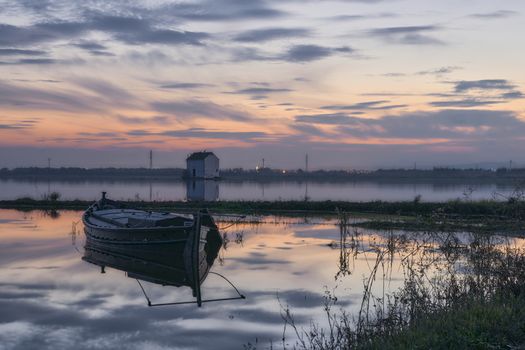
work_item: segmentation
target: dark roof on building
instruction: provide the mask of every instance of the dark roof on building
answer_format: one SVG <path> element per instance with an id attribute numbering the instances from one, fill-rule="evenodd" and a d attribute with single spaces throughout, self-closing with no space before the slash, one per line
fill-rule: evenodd
<path id="1" fill-rule="evenodd" d="M 193 153 L 186 158 L 186 160 L 203 160 L 207 158 L 207 157 L 211 155 L 215 156 L 213 152 L 210 152 L 205 151 L 201 152 L 197 152 Z"/>

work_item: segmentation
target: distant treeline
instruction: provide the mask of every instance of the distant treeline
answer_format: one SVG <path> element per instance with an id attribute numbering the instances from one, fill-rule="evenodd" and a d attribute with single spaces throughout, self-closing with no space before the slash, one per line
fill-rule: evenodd
<path id="1" fill-rule="evenodd" d="M 90 168 L 70 167 L 52 168 L 30 167 L 9 169 L 4 168 L 0 169 L 0 178 L 9 179 L 40 180 L 89 180 L 91 179 L 108 180 L 181 180 L 185 171 L 184 169 L 174 168 L 151 169 L 145 168 Z"/>
<path id="2" fill-rule="evenodd" d="M 474 169 L 436 168 L 430 169 L 380 169 L 372 171 L 344 170 L 325 170 L 305 171 L 300 169 L 296 170 L 286 170 L 266 168 L 255 170 L 249 170 L 238 168 L 221 170 L 221 181 L 247 181 L 264 182 L 287 181 L 343 182 L 354 181 L 382 181 L 387 182 L 394 181 L 399 182 L 430 181 L 458 181 L 469 182 L 473 181 L 508 182 L 520 182 L 525 179 L 525 168 Z M 17 179 L 33 181 L 48 180 L 73 181 L 101 180 L 122 181 L 181 181 L 185 178 L 186 170 L 181 168 L 161 168 L 157 169 L 139 168 L 94 168 L 90 169 L 73 167 L 53 168 L 27 167 L 26 168 L 0 169 L 0 179 Z"/>

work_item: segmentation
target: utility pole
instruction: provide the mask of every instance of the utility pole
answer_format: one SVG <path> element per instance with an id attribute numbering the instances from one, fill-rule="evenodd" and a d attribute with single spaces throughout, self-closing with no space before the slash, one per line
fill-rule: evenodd
<path id="1" fill-rule="evenodd" d="M 262 158 L 262 167 L 264 170 L 265 166 L 265 160 L 266 159 Z"/>
<path id="2" fill-rule="evenodd" d="M 306 154 L 305 157 L 305 172 L 308 172 L 308 154 Z"/>
<path id="3" fill-rule="evenodd" d="M 150 150 L 149 155 L 149 165 L 150 171 L 153 167 L 153 152 L 154 151 Z"/>

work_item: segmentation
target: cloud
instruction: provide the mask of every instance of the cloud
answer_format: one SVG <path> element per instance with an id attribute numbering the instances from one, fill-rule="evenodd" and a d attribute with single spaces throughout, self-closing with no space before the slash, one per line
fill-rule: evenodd
<path id="1" fill-rule="evenodd" d="M 231 140 L 252 141 L 270 136 L 263 132 L 252 131 L 246 132 L 223 131 L 217 130 L 212 130 L 201 128 L 188 128 L 190 129 L 168 130 L 160 132 L 152 132 L 140 129 L 129 131 L 127 135 L 136 137 L 149 136 L 161 136 L 181 138 L 215 139 Z"/>
<path id="2" fill-rule="evenodd" d="M 51 89 L 30 88 L 22 86 L 15 85 L 0 81 L 0 106 L 7 106 L 11 108 L 23 109 L 65 111 L 77 113 L 96 112 L 105 112 L 105 108 L 114 107 L 114 102 L 106 98 L 99 96 L 93 96 L 84 94 L 78 91 Z"/>
<path id="3" fill-rule="evenodd" d="M 364 15 L 338 15 L 336 16 L 331 16 L 327 18 L 326 19 L 330 21 L 334 21 L 332 20 L 339 21 L 352 21 L 364 19 L 368 18 L 370 18 Z"/>
<path id="4" fill-rule="evenodd" d="M 91 51 L 92 50 L 105 50 L 108 48 L 107 47 L 98 43 L 94 41 L 89 41 L 83 40 L 73 44 L 74 46 L 87 50 Z"/>
<path id="5" fill-rule="evenodd" d="M 263 42 L 267 41 L 280 39 L 294 37 L 308 37 L 311 32 L 309 29 L 303 28 L 267 28 L 265 29 L 261 29 L 248 31 L 241 33 L 234 37 L 234 41 L 243 42 Z"/>
<path id="6" fill-rule="evenodd" d="M 210 37 L 207 33 L 200 32 L 178 31 L 166 29 L 161 30 L 154 30 L 132 33 L 118 33 L 115 38 L 128 44 L 132 44 L 137 45 L 146 43 L 176 45 L 180 44 L 197 45 L 203 45 L 201 40 Z"/>
<path id="7" fill-rule="evenodd" d="M 109 100 L 107 101 L 117 102 L 121 105 L 128 105 L 133 104 L 136 99 L 136 97 L 131 94 L 126 90 L 119 87 L 113 84 L 108 81 L 99 79 L 93 79 L 84 77 L 78 79 L 72 80 L 75 84 L 91 92 L 93 92 L 102 98 Z"/>
<path id="8" fill-rule="evenodd" d="M 42 24 L 25 27 L 20 27 L 4 24 L 0 24 L 0 46 L 9 47 L 16 47 L 29 45 L 66 38 L 80 33 L 85 29 L 79 27 L 77 22 L 76 24 L 71 24 L 70 28 L 63 28 L 63 31 L 48 25 Z"/>
<path id="9" fill-rule="evenodd" d="M 429 94 L 432 95 L 447 98 L 446 100 L 440 101 L 433 101 L 429 103 L 431 106 L 440 107 L 453 107 L 468 108 L 491 105 L 505 102 L 508 100 L 524 98 L 524 96 L 520 91 L 516 90 L 516 85 L 505 79 L 485 79 L 483 80 L 457 81 L 452 83 L 454 86 L 453 94 Z"/>
<path id="10" fill-rule="evenodd" d="M 419 75 L 434 75 L 439 76 L 449 74 L 455 71 L 462 69 L 462 67 L 456 66 L 447 66 L 443 67 L 440 67 L 440 68 L 422 71 L 417 72 L 416 74 Z"/>
<path id="11" fill-rule="evenodd" d="M 181 89 L 179 90 L 195 89 L 209 87 L 215 86 L 213 84 L 201 83 L 181 82 L 171 82 L 173 83 L 169 83 L 161 85 L 160 84 L 160 88 L 167 89 Z"/>
<path id="12" fill-rule="evenodd" d="M 312 125 L 308 124 L 310 121 L 307 120 L 303 123 L 298 123 L 290 125 L 290 129 L 291 128 L 298 131 L 302 134 L 305 134 L 315 136 L 325 136 L 325 135 L 324 131 Z M 311 121 L 311 123 L 315 123 L 315 121 Z M 300 122 L 301 121 L 296 119 L 296 121 Z M 322 123 L 317 123 L 320 124 L 324 124 Z"/>
<path id="13" fill-rule="evenodd" d="M 0 61 L 0 65 L 40 65 L 45 64 L 43 65 L 62 63 L 69 63 L 66 61 L 53 59 L 51 58 L 24 58 L 26 59 L 21 59 L 9 61 Z"/>
<path id="14" fill-rule="evenodd" d="M 508 81 L 504 79 L 487 79 L 483 80 L 463 81 L 455 82 L 455 92 L 466 92 L 472 90 L 511 90 L 516 87 Z"/>
<path id="15" fill-rule="evenodd" d="M 82 41 L 72 44 L 74 46 L 84 50 L 92 54 L 92 55 L 101 56 L 114 56 L 114 54 L 110 52 L 107 51 L 107 47 L 94 41 L 81 40 Z"/>
<path id="16" fill-rule="evenodd" d="M 206 117 L 219 120 L 224 120 L 247 121 L 253 119 L 249 113 L 232 108 L 233 107 L 219 105 L 209 101 L 190 99 L 191 100 L 171 101 L 160 101 L 151 103 L 152 108 L 159 112 L 167 113 L 182 119 L 194 117 Z"/>
<path id="17" fill-rule="evenodd" d="M 230 51 L 234 62 L 255 61 L 282 61 L 294 63 L 302 63 L 319 60 L 337 54 L 350 54 L 355 52 L 355 50 L 347 46 L 337 47 L 329 47 L 310 44 L 306 44 L 302 45 L 295 45 L 287 48 L 284 53 L 277 54 L 265 53 L 258 49 L 251 47 L 247 47 L 235 48 Z"/>
<path id="18" fill-rule="evenodd" d="M 46 51 L 38 50 L 31 50 L 17 49 L 3 48 L 5 49 L 0 48 L 0 56 L 40 56 L 45 55 L 48 53 Z"/>
<path id="19" fill-rule="evenodd" d="M 9 130 L 26 129 L 34 127 L 34 125 L 39 121 L 35 120 L 22 120 L 18 121 L 11 122 L 5 123 L 7 122 L 0 123 L 0 131 L 1 129 L 5 130 Z"/>
<path id="20" fill-rule="evenodd" d="M 206 0 L 199 2 L 182 2 L 163 5 L 151 10 L 150 15 L 154 17 L 167 18 L 178 18 L 187 20 L 212 22 L 217 21 L 257 20 L 272 19 L 283 17 L 287 15 L 286 11 L 279 10 L 269 6 L 267 1 L 260 0 L 254 1 L 230 0 Z"/>
<path id="21" fill-rule="evenodd" d="M 447 109 L 434 112 L 421 112 L 387 116 L 377 119 L 373 119 L 341 115 L 336 117 L 340 123 L 336 131 L 343 135 L 350 135 L 360 138 L 372 138 L 434 139 L 438 138 L 459 139 L 471 139 L 486 140 L 490 139 L 520 137 L 525 131 L 525 123 L 517 117 L 513 112 L 505 111 L 470 110 Z M 318 115 L 311 118 L 299 115 L 295 122 L 301 123 L 324 124 L 332 124 L 329 119 L 335 116 L 326 116 Z"/>
<path id="22" fill-rule="evenodd" d="M 340 125 L 343 124 L 352 123 L 355 119 L 347 114 L 345 113 L 331 113 L 329 114 L 325 114 L 303 115 L 298 115 L 294 118 L 296 122 L 318 124 Z M 317 130 L 306 130 L 312 132 L 317 132 Z"/>
<path id="23" fill-rule="evenodd" d="M 94 15 L 85 25 L 87 29 L 112 33 L 114 38 L 125 43 L 135 45 L 147 43 L 175 45 L 181 44 L 198 45 L 202 45 L 201 40 L 210 36 L 206 33 L 200 32 L 180 31 L 169 29 L 161 29 L 154 27 L 150 21 L 143 18 L 106 15 Z"/>
<path id="24" fill-rule="evenodd" d="M 471 17 L 481 19 L 495 19 L 506 18 L 518 15 L 519 13 L 515 11 L 505 10 L 500 10 L 491 12 L 483 13 L 479 13 L 473 14 L 468 17 Z"/>
<path id="25" fill-rule="evenodd" d="M 366 33 L 372 37 L 377 37 L 391 43 L 411 45 L 443 45 L 444 42 L 428 35 L 425 33 L 431 32 L 435 32 L 441 29 L 441 27 L 434 25 L 426 25 L 422 26 L 411 26 L 389 27 L 372 29 Z"/>
<path id="26" fill-rule="evenodd" d="M 296 45 L 289 48 L 279 59 L 292 62 L 306 62 L 318 60 L 332 55 L 336 53 L 353 53 L 355 50 L 347 46 L 333 48 L 315 45 Z"/>
<path id="27" fill-rule="evenodd" d="M 61 81 L 52 79 L 12 79 L 12 81 L 23 82 L 27 83 L 36 82 L 53 83 L 61 83 Z"/>
<path id="28" fill-rule="evenodd" d="M 387 73 L 381 74 L 382 76 L 389 77 L 403 77 L 407 75 L 406 73 L 392 72 Z"/>
<path id="29" fill-rule="evenodd" d="M 262 138 L 267 136 L 267 134 L 263 132 L 244 132 L 222 131 L 207 130 L 202 128 L 190 128 L 192 129 L 178 130 L 170 130 L 159 133 L 159 135 L 175 137 L 199 138 L 212 139 L 221 139 L 240 140 L 247 141 L 258 138 Z"/>
<path id="30" fill-rule="evenodd" d="M 354 104 L 348 105 L 334 105 L 322 106 L 321 109 L 334 110 L 385 110 L 401 108 L 408 107 L 404 104 L 387 104 L 391 102 L 387 100 L 377 100 L 373 101 L 362 102 Z"/>
<path id="31" fill-rule="evenodd" d="M 234 94 L 241 94 L 254 95 L 258 95 L 274 93 L 282 93 L 289 92 L 293 91 L 293 90 L 286 88 L 261 88 L 255 87 L 257 88 L 247 88 L 234 91 L 227 93 Z"/>
<path id="32" fill-rule="evenodd" d="M 277 60 L 277 58 L 267 54 L 262 53 L 260 50 L 252 47 L 236 47 L 231 50 L 232 61 L 236 62 L 255 61 L 264 61 Z"/>
<path id="33" fill-rule="evenodd" d="M 130 117 L 122 115 L 119 115 L 116 117 L 119 122 L 126 124 L 136 125 L 137 124 L 159 124 L 161 125 L 168 124 L 170 118 L 163 116 L 141 117 Z"/>
<path id="34" fill-rule="evenodd" d="M 509 92 L 503 93 L 500 97 L 504 99 L 521 99 L 525 97 L 525 96 L 522 92 L 518 91 L 513 91 Z"/>
<path id="35" fill-rule="evenodd" d="M 112 35 L 114 39 L 127 44 L 136 45 L 148 43 L 155 44 L 178 45 L 182 44 L 193 45 L 202 45 L 202 40 L 209 37 L 208 33 L 185 31 L 154 27 L 154 22 L 144 18 L 109 15 L 94 13 L 90 13 L 84 21 L 68 21 L 43 22 L 24 27 L 18 27 L 12 25 L 0 24 L 0 46 L 13 47 L 25 46 L 47 42 L 76 38 L 89 32 L 102 32 Z M 93 44 L 79 42 L 78 47 L 98 53 L 106 52 L 95 48 Z"/>
<path id="36" fill-rule="evenodd" d="M 117 137 L 118 135 L 117 133 L 113 132 L 80 132 L 76 135 L 82 136 L 97 137 L 110 138 Z"/>
<path id="37" fill-rule="evenodd" d="M 504 101 L 492 100 L 470 99 L 463 99 L 461 100 L 453 100 L 437 101 L 433 101 L 428 104 L 437 107 L 457 107 L 462 108 L 466 107 L 466 108 L 483 106 L 501 103 Z"/>

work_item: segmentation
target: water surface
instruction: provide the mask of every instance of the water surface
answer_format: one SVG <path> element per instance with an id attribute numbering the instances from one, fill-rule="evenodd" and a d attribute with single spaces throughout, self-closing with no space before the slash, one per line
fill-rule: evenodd
<path id="1" fill-rule="evenodd" d="M 103 181 L 67 182 L 59 181 L 25 181 L 0 179 L 0 199 L 13 199 L 24 197 L 39 199 L 54 191 L 59 192 L 62 199 L 96 200 L 102 191 L 107 191 L 112 198 L 122 200 L 132 199 L 157 200 L 245 200 L 315 200 L 371 201 L 375 200 L 392 201 L 412 200 L 417 196 L 421 196 L 421 201 L 444 201 L 467 197 L 471 199 L 503 199 L 511 194 L 516 186 L 506 185 L 447 182 L 431 183 L 390 183 L 361 181 L 357 182 L 320 183 L 292 182 L 259 183 L 251 182 L 200 181 L 192 182 L 133 182 Z"/>
<path id="2" fill-rule="evenodd" d="M 136 280 L 128 277 L 123 271 L 109 268 L 101 275 L 100 268 L 82 260 L 85 239 L 80 222 L 81 211 L 63 211 L 52 214 L 35 211 L 26 213 L 0 209 L 0 349 L 49 349 L 64 348 L 89 349 L 239 349 L 245 344 L 257 342 L 267 349 L 270 343 L 279 344 L 283 330 L 282 310 L 290 309 L 299 327 L 307 329 L 312 322 L 326 326 L 323 305 L 327 297 L 337 296 L 336 308 L 341 308 L 355 316 L 362 307 L 364 286 L 370 284 L 371 294 L 381 297 L 403 285 L 406 271 L 403 264 L 407 249 L 426 237 L 398 232 L 378 232 L 350 229 L 342 240 L 340 228 L 334 219 L 261 217 L 248 219 L 259 223 L 242 223 L 224 229 L 225 242 L 212 268 L 232 281 L 248 299 L 204 304 L 200 309 L 195 304 L 149 308 Z M 191 289 L 184 287 L 177 288 L 142 282 L 147 293 L 154 302 L 166 302 L 192 300 Z M 218 298 L 234 296 L 234 291 L 225 281 L 214 275 L 209 275 L 202 285 L 203 298 Z M 430 275 L 440 272 L 437 261 L 447 261 L 438 248 L 440 237 L 417 245 L 433 258 L 428 267 Z M 515 245 L 523 242 L 494 236 L 492 243 L 497 244 L 510 241 Z M 469 234 L 461 234 L 454 238 L 464 242 L 473 239 Z M 294 334 L 287 331 L 288 342 L 293 342 Z M 219 227 L 230 225 L 221 221 Z M 397 248 L 385 254 L 393 245 Z M 411 255 L 424 259 L 419 253 Z"/>

